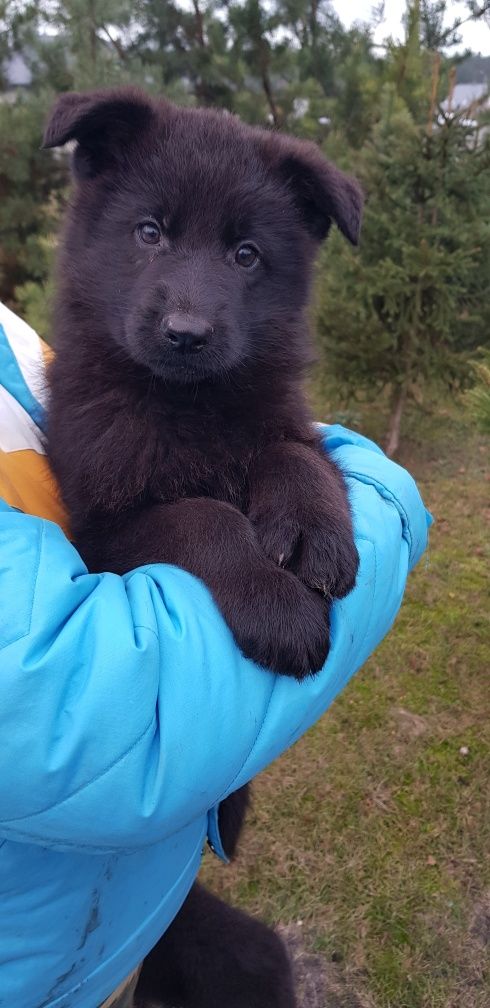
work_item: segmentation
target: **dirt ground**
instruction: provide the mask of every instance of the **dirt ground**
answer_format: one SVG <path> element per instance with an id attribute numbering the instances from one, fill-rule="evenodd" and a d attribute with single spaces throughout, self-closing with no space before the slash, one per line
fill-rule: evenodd
<path id="1" fill-rule="evenodd" d="M 356 991 L 357 978 L 347 979 L 341 964 L 336 963 L 322 954 L 309 951 L 305 943 L 302 925 L 292 924 L 291 925 L 279 927 L 278 930 L 286 944 L 291 958 L 297 991 L 298 1008 L 374 1008 L 373 1002 Z"/>

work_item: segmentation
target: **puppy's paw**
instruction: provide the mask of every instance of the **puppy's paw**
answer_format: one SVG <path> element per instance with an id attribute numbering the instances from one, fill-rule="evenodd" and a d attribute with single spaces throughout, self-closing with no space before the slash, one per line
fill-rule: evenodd
<path id="1" fill-rule="evenodd" d="M 233 595 L 216 599 L 243 654 L 258 664 L 280 674 L 289 675 L 301 679 L 320 670 L 326 661 L 329 648 L 329 604 L 323 596 L 304 585 L 289 571 L 276 569 L 271 565 L 267 572 L 247 583 L 246 577 Z"/>
<path id="2" fill-rule="evenodd" d="M 302 531 L 292 562 L 291 568 L 300 580 L 321 593 L 327 598 L 343 598 L 351 591 L 355 584 L 359 563 L 359 557 L 354 541 L 351 529 L 322 522 L 321 524 L 312 523 Z"/>
<path id="3" fill-rule="evenodd" d="M 312 512 L 301 516 L 285 513 L 263 514 L 255 524 L 256 535 L 264 553 L 277 564 L 290 570 L 306 585 L 330 599 L 345 597 L 354 586 L 359 563 L 359 559 L 350 525 L 345 522 L 336 521 L 326 508 L 314 508 Z"/>

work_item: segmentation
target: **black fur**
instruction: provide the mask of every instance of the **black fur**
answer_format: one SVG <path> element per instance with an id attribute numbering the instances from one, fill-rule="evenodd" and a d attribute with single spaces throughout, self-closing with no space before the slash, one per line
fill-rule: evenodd
<path id="1" fill-rule="evenodd" d="M 155 996 L 155 991 L 165 991 L 167 1004 L 175 1007 L 184 1005 L 188 1008 L 296 1008 L 293 980 L 289 959 L 281 940 L 271 929 L 244 913 L 223 903 L 196 883 L 170 928 L 145 960 L 137 990 L 137 1005 L 142 1007 Z"/>
<path id="2" fill-rule="evenodd" d="M 74 538 L 90 569 L 123 572 L 141 564 L 162 561 L 179 565 L 205 580 L 244 654 L 280 673 L 302 677 L 319 669 L 327 657 L 329 600 L 345 595 L 354 584 L 358 563 L 342 474 L 322 450 L 302 390 L 303 372 L 310 358 L 306 313 L 314 254 L 334 221 L 354 244 L 358 240 L 362 201 L 357 184 L 325 160 L 313 144 L 245 126 L 234 117 L 208 110 L 180 109 L 131 89 L 60 96 L 46 129 L 45 147 L 77 140 L 73 163 L 76 185 L 61 248 L 55 323 L 57 357 L 52 367 L 48 430 L 49 454 L 71 517 Z M 181 968 L 194 972 L 193 990 L 179 993 L 185 1004 L 289 1008 L 294 1002 L 276 937 L 222 905 L 213 927 L 222 929 L 216 940 L 231 968 L 209 961 L 200 982 L 196 976 L 207 957 L 192 949 L 203 941 L 199 917 L 217 912 L 218 901 L 197 888 L 157 949 L 171 949 L 175 965 L 160 964 L 155 950 L 142 977 L 158 977 L 153 997 L 164 995 L 162 976 L 175 984 L 176 952 L 184 921 L 189 960 Z M 226 848 L 234 852 L 246 803 L 245 791 L 220 812 Z M 250 944 L 255 933 L 265 991 L 273 972 L 278 992 L 267 1001 L 254 993 L 258 969 Z M 236 943 L 245 930 L 246 963 Z M 231 963 L 241 980 L 233 981 Z"/>

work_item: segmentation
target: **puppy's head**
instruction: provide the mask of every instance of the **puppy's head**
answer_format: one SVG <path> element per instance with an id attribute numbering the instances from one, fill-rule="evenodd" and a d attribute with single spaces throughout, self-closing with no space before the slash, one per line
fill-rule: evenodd
<path id="1" fill-rule="evenodd" d="M 356 183 L 324 159 L 316 145 L 244 125 L 234 117 L 213 111 L 178 108 L 165 101 L 154 101 L 133 88 L 61 96 L 53 108 L 44 137 L 45 148 L 76 141 L 72 164 L 76 188 L 62 252 L 62 270 L 73 302 L 134 361 L 172 382 L 191 382 L 217 377 L 249 362 L 286 361 L 300 351 L 300 323 L 307 300 L 311 265 L 316 251 L 334 222 L 353 245 L 358 241 L 363 198 Z"/>

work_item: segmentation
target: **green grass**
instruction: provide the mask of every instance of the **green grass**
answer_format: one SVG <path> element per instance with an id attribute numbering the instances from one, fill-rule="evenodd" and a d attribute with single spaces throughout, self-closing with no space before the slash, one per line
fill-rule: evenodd
<path id="1" fill-rule="evenodd" d="M 476 434 L 453 409 L 409 421 L 401 461 L 412 470 L 436 519 L 429 550 L 410 579 L 403 608 L 390 635 L 318 725 L 254 784 L 254 801 L 237 863 L 226 869 L 207 856 L 202 877 L 218 893 L 275 924 L 298 923 L 308 952 L 316 952 L 342 971 L 342 993 L 334 1003 L 346 1008 L 354 1003 L 371 1008 L 490 1008 L 490 871 L 490 602 L 488 590 L 490 493 L 488 440 Z"/>

